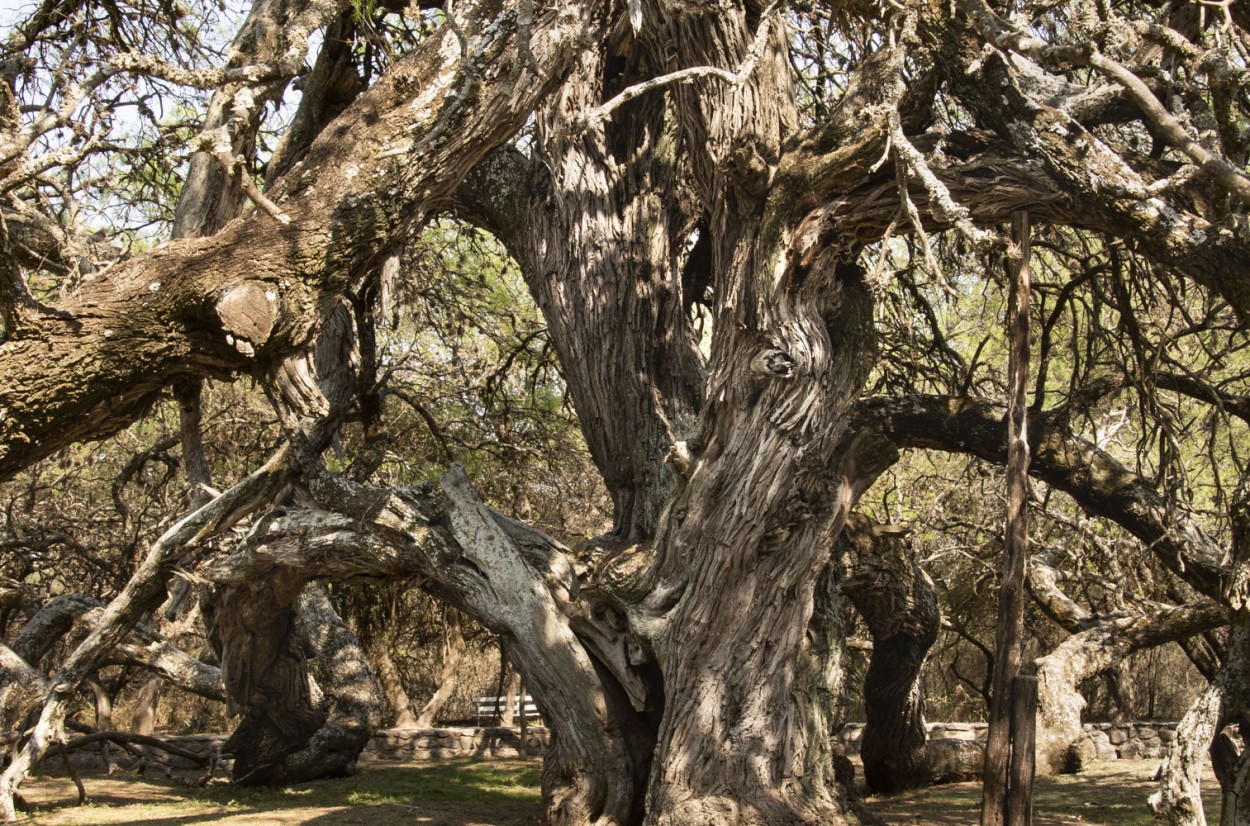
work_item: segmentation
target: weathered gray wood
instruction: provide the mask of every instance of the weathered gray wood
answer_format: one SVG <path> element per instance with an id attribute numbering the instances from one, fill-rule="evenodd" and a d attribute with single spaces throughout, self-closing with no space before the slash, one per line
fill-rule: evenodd
<path id="1" fill-rule="evenodd" d="M 1187 638 L 1227 624 L 1229 620 L 1228 608 L 1206 599 L 1190 605 L 1160 606 L 1125 616 L 1099 617 L 1079 608 L 1058 589 L 1054 570 L 1035 556 L 1030 562 L 1029 585 L 1033 597 L 1048 615 L 1058 620 L 1072 635 L 1035 662 L 1039 687 L 1037 734 L 1037 769 L 1046 774 L 1068 770 L 1068 749 L 1081 735 L 1081 711 L 1085 704 L 1078 687 L 1086 679 L 1113 669 L 1133 652 Z"/>
<path id="2" fill-rule="evenodd" d="M 1035 733 L 1038 699 L 1038 678 L 1031 674 L 1020 674 L 1015 678 L 1012 688 L 1011 733 L 1011 754 L 1008 773 L 1007 826 L 1031 826 L 1033 811 L 1032 800 L 1035 769 Z"/>
<path id="3" fill-rule="evenodd" d="M 1006 537 L 1000 580 L 998 621 L 982 794 L 981 826 L 1003 826 L 1008 792 L 1008 768 L 1011 751 L 1011 687 L 1020 669 L 1024 637 L 1025 571 L 1028 549 L 1028 514 L 1027 509 L 1029 452 L 1027 426 L 1029 371 L 1029 305 L 1030 283 L 1029 263 L 1030 237 L 1028 212 L 1013 214 L 1012 236 L 1015 247 L 1009 261 L 1011 280 L 1007 318 L 1009 343 L 1008 398 L 1007 498 Z"/>

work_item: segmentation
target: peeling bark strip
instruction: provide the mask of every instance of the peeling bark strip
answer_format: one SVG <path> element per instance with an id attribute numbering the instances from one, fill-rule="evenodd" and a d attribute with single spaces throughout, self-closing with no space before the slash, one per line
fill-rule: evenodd
<path id="1" fill-rule="evenodd" d="M 1009 255 L 1010 290 L 1007 317 L 1010 348 L 1008 376 L 1008 435 L 1006 480 L 1007 490 L 1006 542 L 1000 581 L 999 611 L 985 763 L 981 826 L 1002 826 L 1005 822 L 1020 823 L 1022 813 L 1008 811 L 1008 799 L 1024 799 L 1011 794 L 1009 786 L 1009 766 L 1012 762 L 1011 712 L 1015 678 L 1019 675 L 1024 639 L 1025 570 L 1028 551 L 1028 469 L 1030 457 L 1027 428 L 1029 365 L 1030 234 L 1028 212 L 1013 214 L 1012 234 L 1015 247 Z"/>

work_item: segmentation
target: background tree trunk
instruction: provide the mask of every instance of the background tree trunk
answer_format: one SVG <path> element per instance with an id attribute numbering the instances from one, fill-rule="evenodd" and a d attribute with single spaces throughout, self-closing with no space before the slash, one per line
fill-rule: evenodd
<path id="1" fill-rule="evenodd" d="M 463 659 L 466 647 L 462 631 L 459 613 L 450 607 L 445 610 L 443 656 L 437 690 L 423 708 L 413 724 L 417 727 L 424 728 L 432 726 L 437 716 L 450 698 L 456 687 L 458 670 Z"/>
<path id="2" fill-rule="evenodd" d="M 975 744 L 945 744 L 935 747 L 928 743 L 924 714 L 925 696 L 920 673 L 929 650 L 937 638 L 941 617 L 935 587 L 916 559 L 902 528 L 874 524 L 861 514 L 852 514 L 837 547 L 845 574 L 842 589 L 864 619 L 873 638 L 873 647 L 863 691 L 867 719 L 861 741 L 861 759 L 868 788 L 877 793 L 888 793 L 937 783 L 972 779 L 980 774 L 984 752 Z"/>

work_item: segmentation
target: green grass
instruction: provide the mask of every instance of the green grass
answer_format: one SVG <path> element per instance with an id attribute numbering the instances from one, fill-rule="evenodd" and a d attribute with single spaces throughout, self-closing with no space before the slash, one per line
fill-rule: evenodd
<path id="1" fill-rule="evenodd" d="M 219 786 L 197 790 L 192 797 L 202 802 L 233 807 L 263 808 L 319 807 L 392 804 L 411 805 L 426 803 L 474 801 L 492 803 L 539 802 L 540 762 L 533 761 L 460 758 L 413 765 L 372 765 L 354 777 L 309 783 L 278 789 Z"/>
<path id="2" fill-rule="evenodd" d="M 274 823 L 301 823 L 306 822 L 388 824 L 392 823 L 439 822 L 443 815 L 458 810 L 479 810 L 490 823 L 534 822 L 540 803 L 541 760 L 463 758 L 416 764 L 369 764 L 354 777 L 322 781 L 281 788 L 251 788 L 223 785 L 193 788 L 166 781 L 163 777 L 136 778 L 132 775 L 103 776 L 86 774 L 82 778 L 92 802 L 82 808 L 74 805 L 73 787 L 65 777 L 34 782 L 29 798 L 41 806 L 35 824 L 84 824 L 161 823 L 172 825 L 208 823 L 255 823 L 269 812 Z M 419 808 L 429 817 L 413 819 Z"/>
<path id="3" fill-rule="evenodd" d="M 1084 824 L 1088 826 L 1156 826 L 1160 823 L 1145 804 L 1147 799 L 1157 786 L 1148 777 L 1159 761 L 1110 761 L 1096 764 L 1083 774 L 1036 778 L 1034 790 L 1034 823 L 1038 826 L 1057 826 L 1061 824 Z M 961 783 L 914 791 L 887 797 L 868 798 L 868 809 L 892 823 L 922 823 L 928 826 L 951 826 L 977 822 L 981 793 L 980 783 Z M 1220 810 L 1217 787 L 1209 775 L 1204 781 L 1204 806 L 1208 823 L 1218 823 Z"/>

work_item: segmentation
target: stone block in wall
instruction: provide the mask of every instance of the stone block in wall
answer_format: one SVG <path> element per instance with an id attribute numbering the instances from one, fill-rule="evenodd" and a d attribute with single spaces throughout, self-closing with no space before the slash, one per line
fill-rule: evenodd
<path id="1" fill-rule="evenodd" d="M 1136 729 L 1136 735 L 1143 740 L 1150 740 L 1158 738 L 1158 732 L 1156 728 L 1148 726 L 1138 726 Z"/>
<path id="2" fill-rule="evenodd" d="M 1129 734 L 1123 727 L 1117 727 L 1107 732 L 1107 735 L 1110 743 L 1117 746 L 1122 744 L 1129 739 Z"/>
<path id="3" fill-rule="evenodd" d="M 1133 738 L 1124 743 L 1120 748 L 1118 756 L 1122 759 L 1146 759 L 1146 749 L 1142 741 L 1137 738 Z"/>
<path id="4" fill-rule="evenodd" d="M 1161 743 L 1168 744 L 1174 741 L 1176 736 L 1174 728 L 1161 728 L 1158 733 Z"/>

